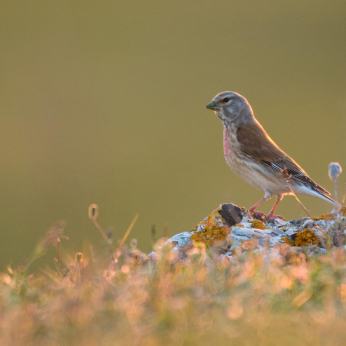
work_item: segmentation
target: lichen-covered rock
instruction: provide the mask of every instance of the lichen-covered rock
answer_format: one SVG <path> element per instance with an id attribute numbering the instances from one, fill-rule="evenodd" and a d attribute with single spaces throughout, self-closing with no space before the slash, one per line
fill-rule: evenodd
<path id="1" fill-rule="evenodd" d="M 281 238 L 276 235 L 272 237 L 270 229 L 268 233 L 265 230 L 253 228 L 237 227 L 233 227 L 229 236 L 228 235 L 228 240 L 229 244 L 233 244 L 235 240 L 238 241 L 246 241 L 252 239 L 257 240 L 260 246 L 272 246 L 276 245 L 280 242 Z"/>
<path id="2" fill-rule="evenodd" d="M 178 250 L 184 251 L 195 246 L 200 246 L 201 243 L 208 247 L 212 247 L 217 248 L 220 255 L 232 258 L 232 254 L 236 251 L 246 251 L 249 249 L 256 251 L 267 248 L 273 248 L 280 244 L 285 243 L 297 248 L 308 247 L 314 253 L 321 253 L 325 252 L 326 234 L 328 234 L 332 245 L 341 246 L 345 246 L 346 230 L 345 211 L 330 213 L 312 218 L 307 217 L 297 220 L 286 221 L 279 219 L 262 220 L 254 219 L 247 209 L 232 204 L 222 204 L 201 222 L 189 232 L 184 232 L 176 235 L 169 239 L 168 242 L 174 244 Z"/>
<path id="3" fill-rule="evenodd" d="M 177 234 L 172 237 L 167 241 L 170 243 L 172 243 L 176 245 L 177 247 L 182 248 L 190 247 L 192 245 L 191 238 L 192 232 L 183 232 L 178 234 Z"/>
<path id="4" fill-rule="evenodd" d="M 289 238 L 284 236 L 283 240 L 287 243 L 292 246 L 299 246 L 303 247 L 311 245 L 320 245 L 319 239 L 318 238 L 316 234 L 313 230 L 308 228 L 304 228 L 303 230 L 300 230 Z"/>

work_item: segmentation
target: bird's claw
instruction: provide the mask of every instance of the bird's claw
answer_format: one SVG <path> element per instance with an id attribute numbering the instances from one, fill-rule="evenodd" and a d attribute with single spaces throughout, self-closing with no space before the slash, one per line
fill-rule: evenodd
<path id="1" fill-rule="evenodd" d="M 251 212 L 252 217 L 255 219 L 266 222 L 272 219 L 279 219 L 284 220 L 284 218 L 283 217 L 279 215 L 275 215 L 271 214 L 266 215 L 263 213 L 258 211 L 255 211 Z"/>
<path id="2" fill-rule="evenodd" d="M 262 212 L 254 211 L 255 212 L 251 212 L 253 218 L 261 221 L 266 221 L 267 219 L 266 215 L 263 213 Z"/>

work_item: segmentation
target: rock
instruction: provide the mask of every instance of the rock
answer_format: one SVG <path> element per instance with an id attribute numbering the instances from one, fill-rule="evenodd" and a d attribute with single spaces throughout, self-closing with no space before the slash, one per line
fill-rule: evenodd
<path id="1" fill-rule="evenodd" d="M 243 218 L 244 214 L 244 210 L 243 212 L 242 209 L 237 206 L 233 204 L 222 204 L 221 206 L 221 210 L 218 210 L 218 212 L 223 219 L 229 228 L 241 222 Z"/>
<path id="2" fill-rule="evenodd" d="M 281 244 L 286 243 L 290 245 L 297 250 L 301 247 L 309 247 L 309 252 L 313 254 L 320 254 L 326 251 L 323 247 L 325 242 L 323 231 L 325 232 L 329 229 L 338 227 L 344 238 L 343 232 L 346 227 L 345 217 L 337 214 L 325 214 L 313 219 L 308 217 L 298 220 L 291 220 L 288 222 L 280 219 L 260 220 L 253 218 L 247 209 L 238 206 L 234 204 L 222 204 L 189 232 L 184 232 L 177 234 L 169 239 L 168 242 L 174 244 L 176 249 L 183 252 L 198 244 L 203 243 L 207 246 L 216 248 L 218 253 L 223 256 L 229 258 L 233 258 L 233 253 L 239 249 L 244 252 L 251 248 L 255 251 L 261 251 L 267 248 L 273 248 Z"/>
<path id="3" fill-rule="evenodd" d="M 228 237 L 231 241 L 232 244 L 232 238 L 236 238 L 239 240 L 249 240 L 255 238 L 258 240 L 260 245 L 266 245 L 270 240 L 270 236 L 263 231 L 263 230 L 251 228 L 239 227 L 233 227 L 229 236 Z"/>
<path id="4" fill-rule="evenodd" d="M 177 234 L 170 238 L 167 242 L 170 243 L 175 243 L 175 247 L 176 246 L 179 248 L 183 248 L 192 246 L 191 238 L 192 232 L 183 232 L 178 234 Z"/>

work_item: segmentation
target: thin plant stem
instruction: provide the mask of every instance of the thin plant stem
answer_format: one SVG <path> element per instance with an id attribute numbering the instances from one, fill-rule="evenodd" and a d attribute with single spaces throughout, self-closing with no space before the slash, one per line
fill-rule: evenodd
<path id="1" fill-rule="evenodd" d="M 98 230 L 101 235 L 106 242 L 108 243 L 109 241 L 108 237 L 107 237 L 99 223 L 98 223 L 96 219 L 92 219 L 93 223 Z"/>
<path id="2" fill-rule="evenodd" d="M 97 204 L 93 204 L 89 206 L 89 212 L 88 210 L 89 217 L 92 221 L 95 226 L 105 241 L 109 246 L 109 248 L 113 262 L 115 260 L 114 251 L 111 239 L 108 237 L 107 236 L 100 225 L 97 221 L 98 213 L 98 206 Z"/>
<path id="3" fill-rule="evenodd" d="M 337 178 L 338 180 L 337 176 L 334 180 L 334 198 L 336 202 L 338 202 L 337 193 Z"/>
<path id="4" fill-rule="evenodd" d="M 166 223 L 164 223 L 163 228 L 163 237 L 166 238 L 167 238 L 168 234 L 168 224 Z"/>
<path id="5" fill-rule="evenodd" d="M 290 185 L 290 180 L 292 176 L 292 174 L 288 175 L 286 175 L 286 181 L 288 186 L 290 190 L 294 196 L 295 198 L 305 211 L 311 219 L 313 222 L 316 228 L 320 230 L 326 237 L 327 235 L 323 229 L 318 226 L 316 222 L 313 218 L 309 212 L 303 204 L 299 199 L 293 190 Z"/>
<path id="6" fill-rule="evenodd" d="M 120 248 L 123 245 L 131 231 L 139 215 L 139 213 L 137 213 L 129 226 L 122 239 L 120 242 Z"/>
<path id="7" fill-rule="evenodd" d="M 93 223 L 98 230 L 101 235 L 106 242 L 109 243 L 109 239 L 98 222 L 97 223 L 98 211 L 98 206 L 95 204 L 93 204 L 89 206 L 89 217 L 93 222 Z"/>

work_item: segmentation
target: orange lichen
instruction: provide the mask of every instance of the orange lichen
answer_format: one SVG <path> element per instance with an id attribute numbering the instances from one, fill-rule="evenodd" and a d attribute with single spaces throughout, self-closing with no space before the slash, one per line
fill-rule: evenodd
<path id="1" fill-rule="evenodd" d="M 254 221 L 250 221 L 251 225 L 251 228 L 255 228 L 264 230 L 265 229 L 267 228 L 263 222 L 264 221 L 256 220 L 252 220 Z"/>
<path id="2" fill-rule="evenodd" d="M 289 239 L 291 238 L 285 237 L 283 238 L 284 242 L 292 246 L 296 246 L 305 247 L 311 245 L 319 245 L 318 237 L 317 236 L 313 230 L 307 228 L 300 231 L 296 234 L 296 235 L 294 239 Z"/>
<path id="3" fill-rule="evenodd" d="M 328 214 L 323 214 L 317 217 L 313 217 L 313 220 L 332 220 L 334 219 L 334 215 L 331 213 L 326 213 Z"/>
<path id="4" fill-rule="evenodd" d="M 286 236 L 287 237 L 282 238 L 284 242 L 292 246 L 294 246 L 294 242 Z"/>
<path id="5" fill-rule="evenodd" d="M 198 232 L 195 233 L 191 235 L 191 240 L 193 244 L 201 242 L 208 246 L 212 245 L 213 244 L 218 241 L 224 241 L 229 233 L 225 228 L 221 227 L 222 228 L 215 229 L 207 228 L 202 231 Z"/>
<path id="6" fill-rule="evenodd" d="M 227 227 L 224 220 L 222 218 L 219 213 L 220 207 L 212 212 L 209 216 L 194 228 L 192 229 L 193 233 L 190 238 L 192 242 L 195 246 L 201 242 L 208 246 L 209 246 L 219 241 L 225 241 L 227 236 L 230 232 L 230 228 Z"/>
<path id="7" fill-rule="evenodd" d="M 342 207 L 341 210 L 341 214 L 344 216 L 346 216 L 346 207 Z"/>
<path id="8" fill-rule="evenodd" d="M 239 227 L 244 228 L 244 225 L 242 224 L 236 224 L 232 227 Z"/>

